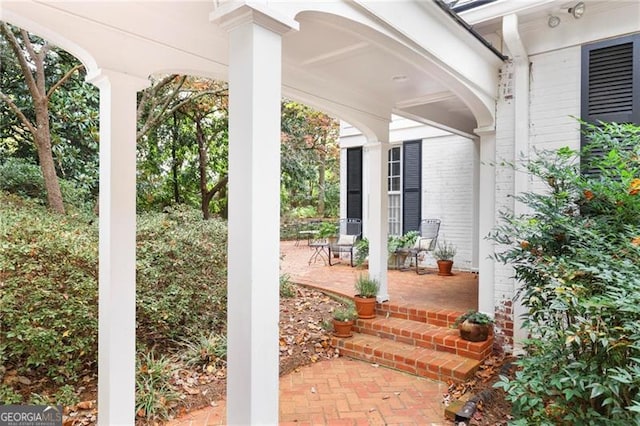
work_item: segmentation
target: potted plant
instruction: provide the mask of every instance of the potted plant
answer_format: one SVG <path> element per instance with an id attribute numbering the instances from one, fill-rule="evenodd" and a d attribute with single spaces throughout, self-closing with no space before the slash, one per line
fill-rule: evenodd
<path id="1" fill-rule="evenodd" d="M 454 328 L 458 328 L 460 332 L 460 336 L 465 340 L 473 342 L 478 342 L 487 340 L 493 320 L 489 315 L 471 309 L 457 318 L 453 325 Z"/>
<path id="2" fill-rule="evenodd" d="M 322 239 L 328 239 L 333 237 L 335 238 L 338 232 L 338 225 L 331 221 L 327 222 L 321 222 L 317 229 L 318 229 L 318 237 Z"/>
<path id="3" fill-rule="evenodd" d="M 355 284 L 355 292 L 354 301 L 357 312 L 360 319 L 370 319 L 375 317 L 375 310 L 376 298 L 380 283 L 375 279 L 364 275 L 360 275 Z"/>
<path id="4" fill-rule="evenodd" d="M 410 252 L 410 250 L 415 244 L 415 242 L 420 235 L 418 231 L 409 231 L 403 235 L 389 235 L 387 247 L 389 256 L 388 261 L 388 266 L 391 268 L 396 268 L 400 269 L 405 263 L 406 259 Z"/>
<path id="5" fill-rule="evenodd" d="M 334 335 L 337 337 L 351 337 L 354 320 L 358 318 L 358 315 L 354 305 L 350 302 L 349 304 L 337 307 L 333 312 L 333 325 Z"/>
<path id="6" fill-rule="evenodd" d="M 453 263 L 453 259 L 456 253 L 456 247 L 451 243 L 445 241 L 437 244 L 436 250 L 435 248 L 433 255 L 436 258 L 438 267 L 438 275 L 443 276 L 448 276 L 452 275 L 451 271 Z"/>

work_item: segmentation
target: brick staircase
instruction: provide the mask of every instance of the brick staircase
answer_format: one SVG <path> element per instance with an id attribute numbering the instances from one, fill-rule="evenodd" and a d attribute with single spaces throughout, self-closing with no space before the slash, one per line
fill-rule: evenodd
<path id="1" fill-rule="evenodd" d="M 357 320 L 354 329 L 354 336 L 350 338 L 332 338 L 332 344 L 339 349 L 341 355 L 386 366 L 420 376 L 442 381 L 463 381 L 471 377 L 483 360 L 491 354 L 493 345 L 493 334 L 484 342 L 469 342 L 460 338 L 458 330 L 449 327 L 462 312 L 446 310 L 435 311 L 387 303 L 377 303 L 376 308 L 377 317 L 370 320 Z"/>

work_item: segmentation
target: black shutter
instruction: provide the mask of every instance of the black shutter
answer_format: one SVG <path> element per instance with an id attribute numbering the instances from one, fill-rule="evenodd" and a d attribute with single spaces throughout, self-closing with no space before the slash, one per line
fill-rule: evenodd
<path id="1" fill-rule="evenodd" d="M 357 148 L 347 148 L 347 161 L 346 200 L 346 209 L 348 218 L 355 218 L 362 219 L 362 154 L 363 150 L 361 146 Z"/>
<path id="2" fill-rule="evenodd" d="M 583 46 L 582 51 L 582 118 L 588 122 L 602 121 L 624 123 L 639 122 L 640 114 L 638 110 L 639 98 L 638 76 L 640 72 L 640 64 L 638 57 L 640 50 L 640 36 L 636 35 L 614 40 Z"/>
<path id="3" fill-rule="evenodd" d="M 581 118 L 585 121 L 593 123 L 600 121 L 606 122 L 629 123 L 640 124 L 640 34 L 633 35 L 582 46 L 581 103 Z M 596 170 L 589 170 L 585 168 L 584 172 L 588 174 L 597 174 Z M 583 147 L 588 141 L 582 135 L 581 143 Z M 594 149 L 591 155 L 602 155 L 598 150 Z"/>
<path id="4" fill-rule="evenodd" d="M 421 218 L 421 190 L 422 176 L 421 172 L 422 166 L 422 158 L 421 151 L 422 144 L 421 140 L 403 142 L 403 201 L 402 212 L 403 218 L 402 222 L 403 230 L 403 234 L 413 230 L 419 230 Z"/>

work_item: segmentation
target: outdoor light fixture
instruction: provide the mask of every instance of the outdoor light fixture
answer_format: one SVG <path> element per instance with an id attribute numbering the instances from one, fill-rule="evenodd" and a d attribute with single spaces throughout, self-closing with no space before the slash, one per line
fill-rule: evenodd
<path id="1" fill-rule="evenodd" d="M 554 15 L 550 15 L 548 18 L 548 25 L 550 28 L 554 28 L 558 26 L 559 25 L 561 21 L 559 17 Z"/>
<path id="2" fill-rule="evenodd" d="M 574 6 L 568 9 L 568 13 L 572 15 L 575 19 L 580 19 L 583 15 L 585 12 L 586 7 L 584 2 L 580 1 Z"/>

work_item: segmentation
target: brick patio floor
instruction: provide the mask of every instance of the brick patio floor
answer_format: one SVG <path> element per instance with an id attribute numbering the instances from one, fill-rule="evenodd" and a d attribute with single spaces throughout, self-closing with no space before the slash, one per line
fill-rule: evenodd
<path id="1" fill-rule="evenodd" d="M 419 377 L 373 364 L 341 357 L 330 361 L 323 361 L 307 366 L 280 378 L 280 425 L 451 425 L 444 418 L 443 394 L 447 391 L 448 384 Z M 451 277 L 438 277 L 434 270 L 424 275 L 418 275 L 413 271 L 400 272 L 391 270 L 388 274 L 389 295 L 392 302 L 425 308 L 461 311 L 477 307 L 478 286 L 476 273 L 457 272 Z M 320 288 L 347 296 L 353 295 L 353 285 L 358 275 L 367 272 L 362 269 L 349 267 L 348 259 L 343 259 L 341 264 L 329 267 L 321 260 L 307 264 L 313 252 L 302 240 L 297 247 L 294 242 L 282 242 L 280 251 L 283 255 L 282 272 L 290 275 L 293 282 Z M 225 400 L 217 402 L 217 406 L 198 410 L 168 424 L 172 426 L 202 426 L 227 424 Z"/>

